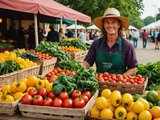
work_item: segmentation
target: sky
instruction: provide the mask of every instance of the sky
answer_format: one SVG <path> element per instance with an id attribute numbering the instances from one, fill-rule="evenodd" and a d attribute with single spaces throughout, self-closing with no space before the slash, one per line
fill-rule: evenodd
<path id="1" fill-rule="evenodd" d="M 148 16 L 156 17 L 155 16 L 155 8 L 156 8 L 156 13 L 158 13 L 158 8 L 160 8 L 160 0 L 143 0 L 144 8 L 143 14 L 141 15 L 141 19 L 143 19 Z M 155 6 L 156 6 L 156 7 L 155 7 Z"/>

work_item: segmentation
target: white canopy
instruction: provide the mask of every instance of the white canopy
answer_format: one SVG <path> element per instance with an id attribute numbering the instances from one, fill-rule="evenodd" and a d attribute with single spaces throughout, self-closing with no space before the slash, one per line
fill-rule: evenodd
<path id="1" fill-rule="evenodd" d="M 94 25 L 87 27 L 87 29 L 91 29 L 100 30 L 99 28 Z"/>
<path id="2" fill-rule="evenodd" d="M 153 28 L 154 29 L 156 25 L 156 23 L 154 22 L 148 25 L 143 27 L 142 29 L 149 29 Z"/>
<path id="3" fill-rule="evenodd" d="M 67 27 L 65 28 L 68 29 L 75 29 L 75 24 L 73 24 Z M 86 28 L 80 25 L 76 25 L 76 29 L 81 29 L 81 28 L 85 29 Z"/>
<path id="4" fill-rule="evenodd" d="M 137 28 L 131 25 L 130 25 L 128 29 L 130 30 L 133 29 L 137 29 Z"/>

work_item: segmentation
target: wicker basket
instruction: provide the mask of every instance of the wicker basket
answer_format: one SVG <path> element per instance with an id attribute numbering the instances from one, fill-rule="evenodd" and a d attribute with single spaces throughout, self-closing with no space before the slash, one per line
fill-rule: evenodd
<path id="1" fill-rule="evenodd" d="M 13 102 L 0 102 L 0 114 L 14 115 L 18 110 L 18 104 L 20 101 L 20 99 L 17 100 Z"/>
<path id="2" fill-rule="evenodd" d="M 54 70 L 55 65 L 57 61 L 57 58 L 53 58 L 53 59 L 42 61 L 33 61 L 35 62 L 39 65 L 41 65 L 40 68 L 39 75 L 45 76 L 43 75 L 45 75 L 53 70 Z"/>
<path id="3" fill-rule="evenodd" d="M 115 90 L 119 90 L 122 94 L 126 93 L 135 94 L 143 94 L 145 91 L 148 81 L 148 77 L 142 76 L 146 79 L 144 84 L 142 85 L 127 84 L 122 83 L 118 83 L 104 82 L 99 82 L 99 92 L 101 93 L 103 89 L 107 89 L 106 88 L 111 90 L 111 91 Z"/>
<path id="4" fill-rule="evenodd" d="M 72 59 L 70 60 L 74 60 L 82 62 L 86 56 L 88 52 L 88 50 L 84 51 L 83 51 L 72 53 L 71 54 Z"/>
<path id="5" fill-rule="evenodd" d="M 66 108 L 50 107 L 43 106 L 27 105 L 19 103 L 19 111 L 21 111 L 22 115 L 23 116 L 36 118 L 49 119 L 53 119 L 70 120 L 84 120 L 86 116 L 88 111 L 90 110 L 94 103 L 96 98 L 98 97 L 98 90 L 91 98 L 84 108 L 80 109 L 70 108 Z"/>
<path id="6" fill-rule="evenodd" d="M 21 70 L 22 71 L 17 71 L 17 80 L 15 81 L 18 81 L 23 78 L 27 78 L 32 75 L 38 76 L 37 75 L 39 74 L 40 66 L 41 65 L 36 65 L 38 66 L 35 66 Z"/>

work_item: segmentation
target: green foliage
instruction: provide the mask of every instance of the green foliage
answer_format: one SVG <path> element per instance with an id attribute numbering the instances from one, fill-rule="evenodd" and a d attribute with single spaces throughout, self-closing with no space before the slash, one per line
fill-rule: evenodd
<path id="1" fill-rule="evenodd" d="M 79 61 L 60 61 L 58 65 L 58 67 L 59 67 L 64 70 L 67 69 L 72 71 L 77 70 L 81 68 L 82 68 L 82 67 Z"/>
<path id="2" fill-rule="evenodd" d="M 35 60 L 40 61 L 41 59 L 35 54 L 31 52 L 26 52 L 21 54 L 18 56 L 24 59 Z"/>
<path id="3" fill-rule="evenodd" d="M 6 43 L 0 42 L 0 48 L 13 47 L 15 46 L 10 43 Z"/>
<path id="4" fill-rule="evenodd" d="M 157 62 L 152 64 L 151 62 L 147 63 L 146 65 L 140 64 L 139 65 L 137 68 L 136 73 L 137 74 L 141 74 L 143 76 L 147 76 L 148 78 L 148 82 L 147 89 L 150 90 L 158 90 L 156 89 L 160 88 L 160 61 Z M 158 87 L 155 87 L 156 86 Z"/>
<path id="5" fill-rule="evenodd" d="M 143 22 L 145 26 L 155 21 L 154 17 L 150 16 L 146 17 L 144 20 L 143 18 Z"/>
<path id="6" fill-rule="evenodd" d="M 160 8 L 158 8 L 158 12 L 159 12 L 156 16 L 156 19 L 157 21 L 160 20 L 160 12 Z"/>
<path id="7" fill-rule="evenodd" d="M 130 18 L 130 24 L 139 29 L 143 27 L 144 25 L 143 20 L 138 16 L 139 17 L 133 16 L 134 17 Z"/>

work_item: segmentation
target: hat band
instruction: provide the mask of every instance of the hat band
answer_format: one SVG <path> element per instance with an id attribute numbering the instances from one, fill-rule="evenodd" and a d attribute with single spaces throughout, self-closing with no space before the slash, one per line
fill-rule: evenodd
<path id="1" fill-rule="evenodd" d="M 104 16 L 118 16 L 115 14 L 107 14 Z"/>

